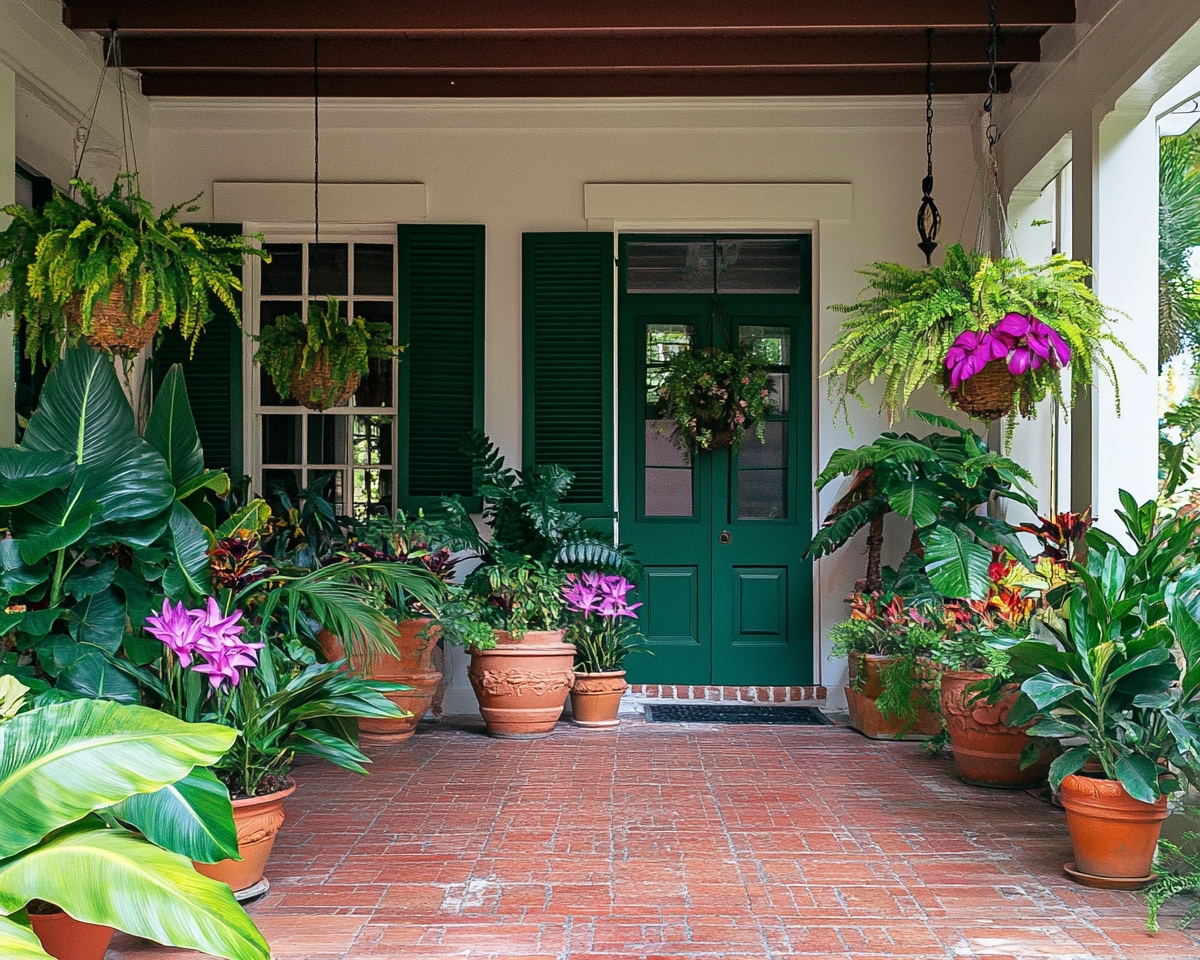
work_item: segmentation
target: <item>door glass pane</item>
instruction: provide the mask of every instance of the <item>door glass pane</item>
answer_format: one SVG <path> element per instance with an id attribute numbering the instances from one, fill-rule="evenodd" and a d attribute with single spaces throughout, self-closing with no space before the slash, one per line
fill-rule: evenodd
<path id="1" fill-rule="evenodd" d="M 261 269 L 260 293 L 265 296 L 299 296 L 302 292 L 302 246 L 298 244 L 269 244 L 267 248 L 271 256 L 271 263 L 262 262 Z"/>
<path id="2" fill-rule="evenodd" d="M 270 414 L 262 417 L 262 463 L 279 465 L 299 464 L 303 462 L 301 444 L 302 423 L 299 416 Z"/>
<path id="3" fill-rule="evenodd" d="M 377 469 L 355 469 L 353 473 L 354 496 L 353 513 L 356 518 L 362 520 L 368 517 L 389 515 L 392 496 L 392 471 Z"/>
<path id="4" fill-rule="evenodd" d="M 354 295 L 368 295 L 391 296 L 393 292 L 393 246 L 389 244 L 354 244 Z"/>
<path id="5" fill-rule="evenodd" d="M 308 477 L 309 490 L 327 500 L 331 505 L 335 513 L 340 516 L 346 515 L 346 509 L 343 470 L 308 470 Z"/>
<path id="6" fill-rule="evenodd" d="M 690 349 L 694 329 L 688 324 L 648 324 L 646 336 L 646 399 L 648 416 L 658 403 L 658 388 L 665 374 L 665 365 L 679 352 Z"/>
<path id="7" fill-rule="evenodd" d="M 301 484 L 301 473 L 300 469 L 288 470 L 264 469 L 262 474 L 263 478 L 263 494 L 266 499 L 274 503 L 278 503 L 278 494 L 282 492 L 288 495 L 295 503 Z"/>
<path id="8" fill-rule="evenodd" d="M 782 420 L 774 420 L 765 424 L 764 441 L 761 445 L 753 431 L 748 433 L 739 451 L 737 459 L 737 499 L 739 519 L 778 519 L 787 517 L 787 503 L 788 423 Z"/>
<path id="9" fill-rule="evenodd" d="M 338 414 L 311 414 L 307 416 L 308 424 L 308 462 L 312 464 L 344 464 L 348 462 L 347 432 L 350 417 Z"/>
<path id="10" fill-rule="evenodd" d="M 368 362 L 369 372 L 362 378 L 354 396 L 354 404 L 359 407 L 393 407 L 393 362 L 389 359 L 370 358 Z M 354 314 L 370 322 L 381 322 L 392 326 L 393 314 L 393 303 L 389 301 L 357 301 L 354 306 Z M 356 289 L 358 285 L 358 276 L 356 272 Z M 391 247 L 387 247 L 390 256 Z M 403 353 L 400 362 L 404 362 Z"/>
<path id="11" fill-rule="evenodd" d="M 348 291 L 348 244 L 320 243 L 322 244 L 309 244 L 309 294 L 313 296 L 346 296 Z"/>
<path id="12" fill-rule="evenodd" d="M 671 420 L 647 420 L 645 424 L 645 475 L 644 512 L 646 516 L 691 516 L 693 512 L 693 489 L 692 468 L 683 451 L 675 442 L 672 436 L 675 425 Z"/>
<path id="13" fill-rule="evenodd" d="M 723 240 L 717 242 L 716 273 L 716 288 L 718 293 L 799 294 L 801 287 L 801 254 L 799 238 L 763 238 L 759 239 Z"/>
<path id="14" fill-rule="evenodd" d="M 390 464 L 392 460 L 392 416 L 356 416 L 353 421 L 354 425 L 354 463 L 371 465 L 382 464 Z"/>
<path id="15" fill-rule="evenodd" d="M 712 293 L 714 289 L 714 247 L 711 240 L 689 242 L 683 241 L 640 241 L 628 243 L 626 247 L 626 289 L 628 293 Z"/>
<path id="16" fill-rule="evenodd" d="M 790 407 L 790 378 L 788 372 L 791 355 L 791 330 L 787 327 L 756 325 L 740 325 L 738 331 L 739 339 L 744 350 L 757 350 L 772 369 L 771 379 L 774 383 L 773 398 L 776 414 L 787 414 Z"/>
<path id="17" fill-rule="evenodd" d="M 260 329 L 264 329 L 272 324 L 277 317 L 288 315 L 301 316 L 303 309 L 302 303 L 297 301 L 264 301 L 260 301 Z M 260 383 L 260 405 L 265 406 L 299 406 L 293 396 L 285 400 L 280 397 L 271 379 L 263 368 L 255 365 Z"/>

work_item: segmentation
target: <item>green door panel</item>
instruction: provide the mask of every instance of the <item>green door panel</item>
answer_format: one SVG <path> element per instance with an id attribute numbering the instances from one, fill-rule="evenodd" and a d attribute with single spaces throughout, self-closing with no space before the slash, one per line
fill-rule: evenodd
<path id="1" fill-rule="evenodd" d="M 621 539 L 634 547 L 647 570 L 638 598 L 643 603 L 642 626 L 653 656 L 633 657 L 628 665 L 631 682 L 737 685 L 801 685 L 813 682 L 814 637 L 811 564 L 800 557 L 811 526 L 811 376 L 811 245 L 803 236 L 801 293 L 621 293 L 618 312 L 618 439 Z M 656 416 L 655 387 L 662 366 L 677 349 L 724 348 L 750 339 L 769 355 L 780 407 L 765 425 L 765 444 L 750 434 L 736 455 L 726 449 L 685 456 L 670 438 L 670 424 Z M 628 240 L 622 238 L 620 290 L 628 289 L 624 267 Z"/>

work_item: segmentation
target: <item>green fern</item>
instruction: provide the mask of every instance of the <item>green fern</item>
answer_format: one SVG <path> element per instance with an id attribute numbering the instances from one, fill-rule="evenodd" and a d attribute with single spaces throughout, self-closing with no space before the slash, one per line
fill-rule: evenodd
<path id="1" fill-rule="evenodd" d="M 139 194 L 133 174 L 122 174 L 107 196 L 100 196 L 92 184 L 73 179 L 81 199 L 79 203 L 58 192 L 37 212 L 14 204 L 4 209 L 14 220 L 0 235 L 0 314 L 11 310 L 26 330 L 26 353 L 31 361 L 49 364 L 58 358 L 62 344 L 92 334 L 95 304 L 107 302 L 114 285 L 126 284 L 130 323 L 141 326 L 152 311 L 160 312 L 160 331 L 177 325 L 181 335 L 193 346 L 200 332 L 213 315 L 208 296 L 212 294 L 241 322 L 234 294 L 242 289 L 238 273 L 247 254 L 270 260 L 265 251 L 249 242 L 263 237 L 219 237 L 178 223 L 177 212 L 198 210 L 192 203 L 169 207 L 155 217 L 152 205 Z M 64 315 L 64 306 L 75 297 L 79 300 L 80 325 L 76 328 Z"/>
<path id="2" fill-rule="evenodd" d="M 1189 895 L 1195 898 L 1200 896 L 1200 853 L 1188 852 L 1168 840 L 1160 839 L 1158 847 L 1158 869 L 1161 876 L 1143 892 L 1147 906 L 1147 932 L 1157 933 L 1159 929 L 1158 916 L 1161 907 L 1176 896 Z M 1200 913 L 1200 901 L 1192 905 L 1179 924 L 1180 929 L 1187 927 Z M 1181 843 L 1192 846 L 1200 837 L 1197 833 L 1190 831 L 1182 834 Z"/>
<path id="3" fill-rule="evenodd" d="M 946 250 L 945 265 L 916 270 L 895 263 L 879 262 L 860 272 L 868 279 L 871 293 L 854 304 L 835 305 L 833 309 L 849 315 L 826 357 L 829 395 L 837 401 L 837 411 L 844 416 L 850 396 L 867 406 L 860 388 L 882 378 L 884 387 L 880 409 L 894 423 L 916 390 L 931 381 L 947 392 L 944 360 L 955 339 L 966 330 L 987 330 L 1011 311 L 1035 316 L 1050 324 L 1072 348 L 1069 383 L 1064 389 L 1059 370 L 1045 364 L 1015 381 L 1014 397 L 1023 413 L 1030 416 L 1033 405 L 1051 395 L 1068 411 L 1076 396 L 1091 386 L 1095 366 L 1117 387 L 1115 367 L 1105 348 L 1111 346 L 1133 359 L 1126 347 L 1109 332 L 1113 317 L 1085 283 L 1093 272 L 1086 264 L 1058 255 L 1033 266 L 1018 258 L 993 259 L 952 246 Z"/>

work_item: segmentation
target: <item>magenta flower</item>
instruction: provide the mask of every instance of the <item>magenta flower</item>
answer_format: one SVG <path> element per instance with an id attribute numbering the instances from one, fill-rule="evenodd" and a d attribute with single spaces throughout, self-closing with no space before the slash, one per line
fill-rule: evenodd
<path id="1" fill-rule="evenodd" d="M 200 640 L 200 625 L 181 602 L 173 606 L 169 599 L 164 599 L 162 610 L 158 616 L 146 617 L 145 630 L 174 652 L 184 666 L 190 665 L 192 654 Z"/>
<path id="2" fill-rule="evenodd" d="M 958 389 L 961 383 L 978 373 L 992 360 L 1001 359 L 1007 356 L 1010 346 L 1006 339 L 991 331 L 980 333 L 976 331 L 964 331 L 956 339 L 947 354 L 945 365 L 950 372 L 950 390 Z"/>
<path id="3" fill-rule="evenodd" d="M 1008 358 L 1008 370 L 1015 376 L 1020 376 L 1032 370 L 1038 369 L 1044 361 L 1053 365 L 1064 366 L 1070 362 L 1071 354 L 1070 348 L 1055 330 L 1035 317 L 1010 312 L 996 325 L 995 330 L 1012 339 L 1012 348 Z"/>
<path id="4" fill-rule="evenodd" d="M 628 617 L 637 619 L 633 611 L 640 607 L 640 603 L 628 605 L 626 595 L 636 587 L 623 577 L 614 575 L 607 576 L 597 572 L 585 572 L 581 574 L 568 574 L 568 584 L 563 590 L 563 596 L 569 609 L 587 616 L 596 614 L 604 618 Z"/>
<path id="5" fill-rule="evenodd" d="M 563 597 L 569 609 L 586 615 L 590 615 L 597 610 L 600 602 L 599 582 L 600 574 L 593 572 L 587 572 L 577 575 L 572 573 L 567 575 L 568 583 L 562 590 Z"/>

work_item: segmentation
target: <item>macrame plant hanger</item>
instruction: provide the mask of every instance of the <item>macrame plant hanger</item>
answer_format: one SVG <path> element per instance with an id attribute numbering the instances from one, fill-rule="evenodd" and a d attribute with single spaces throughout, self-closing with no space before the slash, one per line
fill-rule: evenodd
<path id="1" fill-rule="evenodd" d="M 1000 137 L 1000 131 L 994 117 L 995 98 L 997 93 L 997 79 L 996 62 L 999 31 L 996 10 L 996 0 L 989 0 L 989 31 L 988 54 L 989 63 L 988 94 L 983 106 L 988 120 L 985 133 L 987 141 L 986 172 L 987 183 L 984 190 L 975 249 L 977 253 L 990 255 L 992 251 L 989 234 L 993 221 L 997 231 L 997 256 L 1010 257 L 1013 252 L 1008 222 L 1001 191 L 996 146 Z"/>
<path id="2" fill-rule="evenodd" d="M 930 265 L 932 254 L 938 245 L 937 240 L 941 222 L 940 214 L 932 196 L 934 186 L 933 167 L 933 101 L 934 85 L 932 73 L 934 28 L 926 28 L 927 49 L 926 80 L 927 171 L 922 183 L 923 196 L 917 215 L 917 228 L 920 239 L 918 246 L 925 256 L 927 265 Z"/>
<path id="3" fill-rule="evenodd" d="M 76 195 L 75 181 L 79 179 L 85 155 L 89 145 L 109 67 L 115 67 L 122 138 L 122 154 L 123 170 L 121 176 L 127 177 L 135 191 L 138 185 L 138 167 L 128 92 L 125 82 L 118 23 L 113 19 L 110 23 L 110 30 L 106 44 L 106 51 L 92 105 L 86 118 L 86 124 L 72 179 L 72 198 Z"/>

